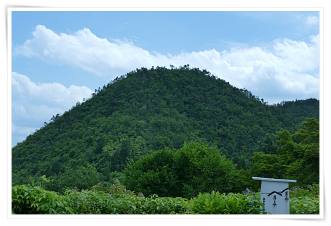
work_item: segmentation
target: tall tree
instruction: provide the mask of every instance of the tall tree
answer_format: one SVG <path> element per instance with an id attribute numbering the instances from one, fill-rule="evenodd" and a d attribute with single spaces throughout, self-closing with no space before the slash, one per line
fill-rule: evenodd
<path id="1" fill-rule="evenodd" d="M 319 183 L 319 123 L 316 118 L 307 118 L 306 121 L 301 123 L 301 128 L 292 135 L 288 130 L 284 130 L 277 132 L 278 138 L 277 142 L 279 143 L 276 154 L 266 154 L 262 152 L 255 152 L 254 156 L 251 158 L 253 162 L 252 171 L 252 176 L 263 177 L 294 179 L 298 182 L 294 185 L 300 185 L 304 186 L 310 184 Z M 292 139 L 295 138 L 296 142 Z"/>
<path id="2" fill-rule="evenodd" d="M 282 145 L 277 150 L 277 152 L 281 158 L 283 164 L 286 163 L 286 170 L 285 177 L 292 178 L 298 180 L 298 184 L 308 184 L 319 183 L 319 123 L 316 118 L 307 118 L 306 121 L 302 122 L 302 129 L 298 130 L 293 136 L 300 142 L 298 143 L 294 143 L 292 138 L 286 130 L 278 133 L 280 137 L 279 143 Z"/>

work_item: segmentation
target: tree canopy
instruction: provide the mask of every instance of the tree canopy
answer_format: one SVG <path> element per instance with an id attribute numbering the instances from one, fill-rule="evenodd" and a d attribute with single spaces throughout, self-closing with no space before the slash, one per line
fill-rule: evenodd
<path id="1" fill-rule="evenodd" d="M 228 159 L 215 148 L 207 146 L 200 142 L 185 142 L 183 148 L 176 150 L 171 150 L 167 148 L 152 153 L 141 158 L 138 161 L 129 163 L 124 172 L 125 178 L 124 183 L 128 189 L 143 193 L 145 195 L 157 194 L 161 196 L 184 197 L 189 198 L 196 196 L 200 193 L 215 191 L 225 192 L 227 193 L 232 191 L 234 187 L 236 170 L 235 165 L 230 159 Z"/>
<path id="2" fill-rule="evenodd" d="M 303 122 L 301 124 L 301 128 L 292 135 L 288 130 L 277 131 L 278 138 L 277 141 L 278 144 L 277 153 L 272 154 L 268 154 L 261 152 L 256 152 L 252 158 L 253 163 L 252 170 L 252 174 L 259 177 L 279 178 L 293 179 L 297 180 L 296 185 L 303 186 L 310 184 L 310 185 L 319 183 L 319 123 L 316 118 L 308 118 Z"/>

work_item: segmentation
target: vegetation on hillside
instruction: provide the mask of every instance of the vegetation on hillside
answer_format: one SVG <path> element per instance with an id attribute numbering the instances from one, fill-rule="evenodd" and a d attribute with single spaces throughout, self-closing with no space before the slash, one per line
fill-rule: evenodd
<path id="1" fill-rule="evenodd" d="M 294 179 L 299 181 L 292 186 L 306 186 L 319 183 L 319 101 L 315 99 L 284 101 L 278 104 L 270 105 L 247 90 L 234 87 L 206 71 L 184 65 L 183 67 L 167 69 L 163 67 L 138 69 L 123 76 L 96 90 L 92 97 L 78 103 L 62 115 L 57 114 L 45 125 L 12 148 L 12 185 L 15 192 L 20 191 L 15 199 L 15 206 L 29 209 L 24 211 L 15 209 L 15 213 L 24 213 L 42 210 L 46 213 L 98 213 L 104 211 L 109 202 L 103 203 L 103 197 L 111 198 L 100 187 L 109 188 L 117 178 L 133 192 L 143 194 L 150 199 L 143 200 L 132 193 L 129 199 L 124 198 L 131 206 L 160 205 L 156 202 L 173 203 L 180 212 L 201 213 L 199 200 L 211 201 L 211 197 L 221 203 L 234 197 L 223 194 L 238 193 L 249 186 L 257 192 L 259 185 L 251 176 Z M 36 210 L 39 201 L 52 202 L 46 196 L 63 203 L 56 209 L 44 206 Z M 17 197 L 24 199 L 26 190 L 35 192 L 36 199 L 34 207 Z M 90 196 L 95 206 L 83 206 L 83 200 Z M 254 209 L 237 210 L 236 197 L 232 213 L 255 211 Z M 259 205 L 244 198 L 240 202 L 251 203 L 247 206 Z M 123 213 L 144 213 L 137 210 L 123 210 Z M 167 201 L 159 201 L 155 195 L 160 198 L 168 197 Z M 78 206 L 73 207 L 66 203 L 72 201 Z M 178 213 L 171 207 L 167 213 Z M 188 207 L 187 199 L 193 200 Z M 174 197 L 183 197 L 181 201 Z M 301 205 L 298 197 L 297 202 Z"/>
<path id="2" fill-rule="evenodd" d="M 150 69 L 142 68 L 120 77 L 99 89 L 82 103 L 78 103 L 62 115 L 53 116 L 49 123 L 45 122 L 45 126 L 28 136 L 26 140 L 12 148 L 13 184 L 19 184 L 22 179 L 34 175 L 58 176 L 65 174 L 69 170 L 79 170 L 79 167 L 94 168 L 102 176 L 102 180 L 107 181 L 111 180 L 114 173 L 123 171 L 129 161 L 136 161 L 147 154 L 164 148 L 179 149 L 183 147 L 184 142 L 197 141 L 202 141 L 210 146 L 215 147 L 236 164 L 238 169 L 249 169 L 252 165 L 250 158 L 255 154 L 257 143 L 265 138 L 266 134 L 274 134 L 278 131 L 285 129 L 293 132 L 298 124 L 306 118 L 319 117 L 319 102 L 315 99 L 289 101 L 274 105 L 269 105 L 245 89 L 239 89 L 205 71 L 185 65 L 183 67 L 168 69 L 160 67 Z"/>
<path id="3" fill-rule="evenodd" d="M 298 181 L 292 186 L 305 186 L 319 183 L 319 124 L 316 118 L 307 118 L 307 120 L 303 122 L 301 128 L 293 134 L 292 134 L 287 130 L 277 132 L 278 138 L 276 141 L 278 145 L 271 142 L 270 147 L 277 147 L 276 152 L 272 151 L 268 148 L 265 149 L 261 148 L 259 152 L 256 152 L 252 158 L 253 164 L 251 171 L 252 175 L 259 175 L 259 177 L 272 178 L 281 178 L 294 179 Z M 255 182 L 256 186 L 260 183 Z M 270 140 L 266 140 L 267 143 Z"/>

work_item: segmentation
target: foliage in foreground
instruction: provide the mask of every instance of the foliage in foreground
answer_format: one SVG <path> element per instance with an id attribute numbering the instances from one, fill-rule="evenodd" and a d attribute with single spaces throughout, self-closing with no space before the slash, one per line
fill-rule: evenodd
<path id="1" fill-rule="evenodd" d="M 259 214 L 263 205 L 259 200 L 259 194 L 244 195 L 231 193 L 227 194 L 215 192 L 201 194 L 189 200 L 184 198 L 178 197 L 174 198 L 168 197 L 159 197 L 155 195 L 145 198 L 141 192 L 137 195 L 127 189 L 117 181 L 110 188 L 103 188 L 101 184 L 96 185 L 90 190 L 83 190 L 80 192 L 74 189 L 67 189 L 64 196 L 52 191 L 48 191 L 38 186 L 24 185 L 17 185 L 12 187 L 12 213 L 15 214 Z M 319 214 L 319 186 L 315 184 L 306 188 L 293 187 L 291 190 L 290 214 Z"/>
<path id="2" fill-rule="evenodd" d="M 319 186 L 318 184 L 314 184 L 312 185 L 308 185 L 307 188 L 301 188 L 296 186 L 292 188 L 290 193 L 291 197 L 290 208 L 290 213 L 293 214 L 319 214 Z"/>
<path id="3" fill-rule="evenodd" d="M 262 203 L 248 196 L 231 193 L 227 195 L 216 192 L 201 194 L 197 197 L 189 200 L 179 197 L 174 198 L 168 197 L 158 197 L 156 194 L 146 198 L 140 192 L 137 196 L 132 192 L 126 190 L 124 186 L 118 182 L 113 185 L 106 191 L 101 191 L 102 187 L 94 186 L 92 190 L 83 190 L 80 192 L 73 189 L 67 189 L 64 196 L 52 191 L 48 191 L 38 186 L 24 185 L 17 185 L 12 188 L 12 212 L 15 214 L 255 214 L 260 213 Z"/>
<path id="4" fill-rule="evenodd" d="M 12 212 L 16 214 L 65 214 L 69 213 L 74 214 L 73 210 L 70 206 L 70 200 L 65 196 L 61 196 L 56 192 L 52 191 L 48 191 L 38 186 L 24 185 L 17 185 L 12 188 Z"/>
<path id="5" fill-rule="evenodd" d="M 257 214 L 262 213 L 260 208 L 263 204 L 254 197 L 239 194 L 230 193 L 226 195 L 214 191 L 210 193 L 199 194 L 197 198 L 191 199 L 190 204 L 191 213 L 202 214 Z"/>

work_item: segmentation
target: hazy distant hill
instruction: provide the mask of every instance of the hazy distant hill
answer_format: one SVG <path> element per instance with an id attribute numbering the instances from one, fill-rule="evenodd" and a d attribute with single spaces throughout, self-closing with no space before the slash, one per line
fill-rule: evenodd
<path id="1" fill-rule="evenodd" d="M 212 146 L 217 146 L 219 150 L 229 158 L 232 158 L 239 168 L 250 168 L 250 162 L 249 157 L 253 155 L 255 144 L 268 133 L 274 133 L 282 129 L 290 129 L 307 118 L 314 117 L 319 118 L 319 101 L 314 99 L 290 101 L 271 106 L 261 100 L 249 91 L 231 86 L 228 82 L 217 78 L 205 70 L 201 70 L 184 65 L 184 67 L 168 69 L 161 67 L 148 69 L 142 68 L 127 74 L 96 90 L 92 97 L 82 103 L 78 103 L 62 115 L 56 115 L 38 131 L 31 135 L 23 142 L 17 144 L 12 150 L 13 184 L 15 179 L 23 175 L 43 175 L 50 176 L 65 171 L 67 167 L 92 166 L 106 178 L 111 172 L 123 170 L 128 160 L 136 160 L 147 153 L 167 147 L 181 149 L 184 141 L 201 140 Z"/>

